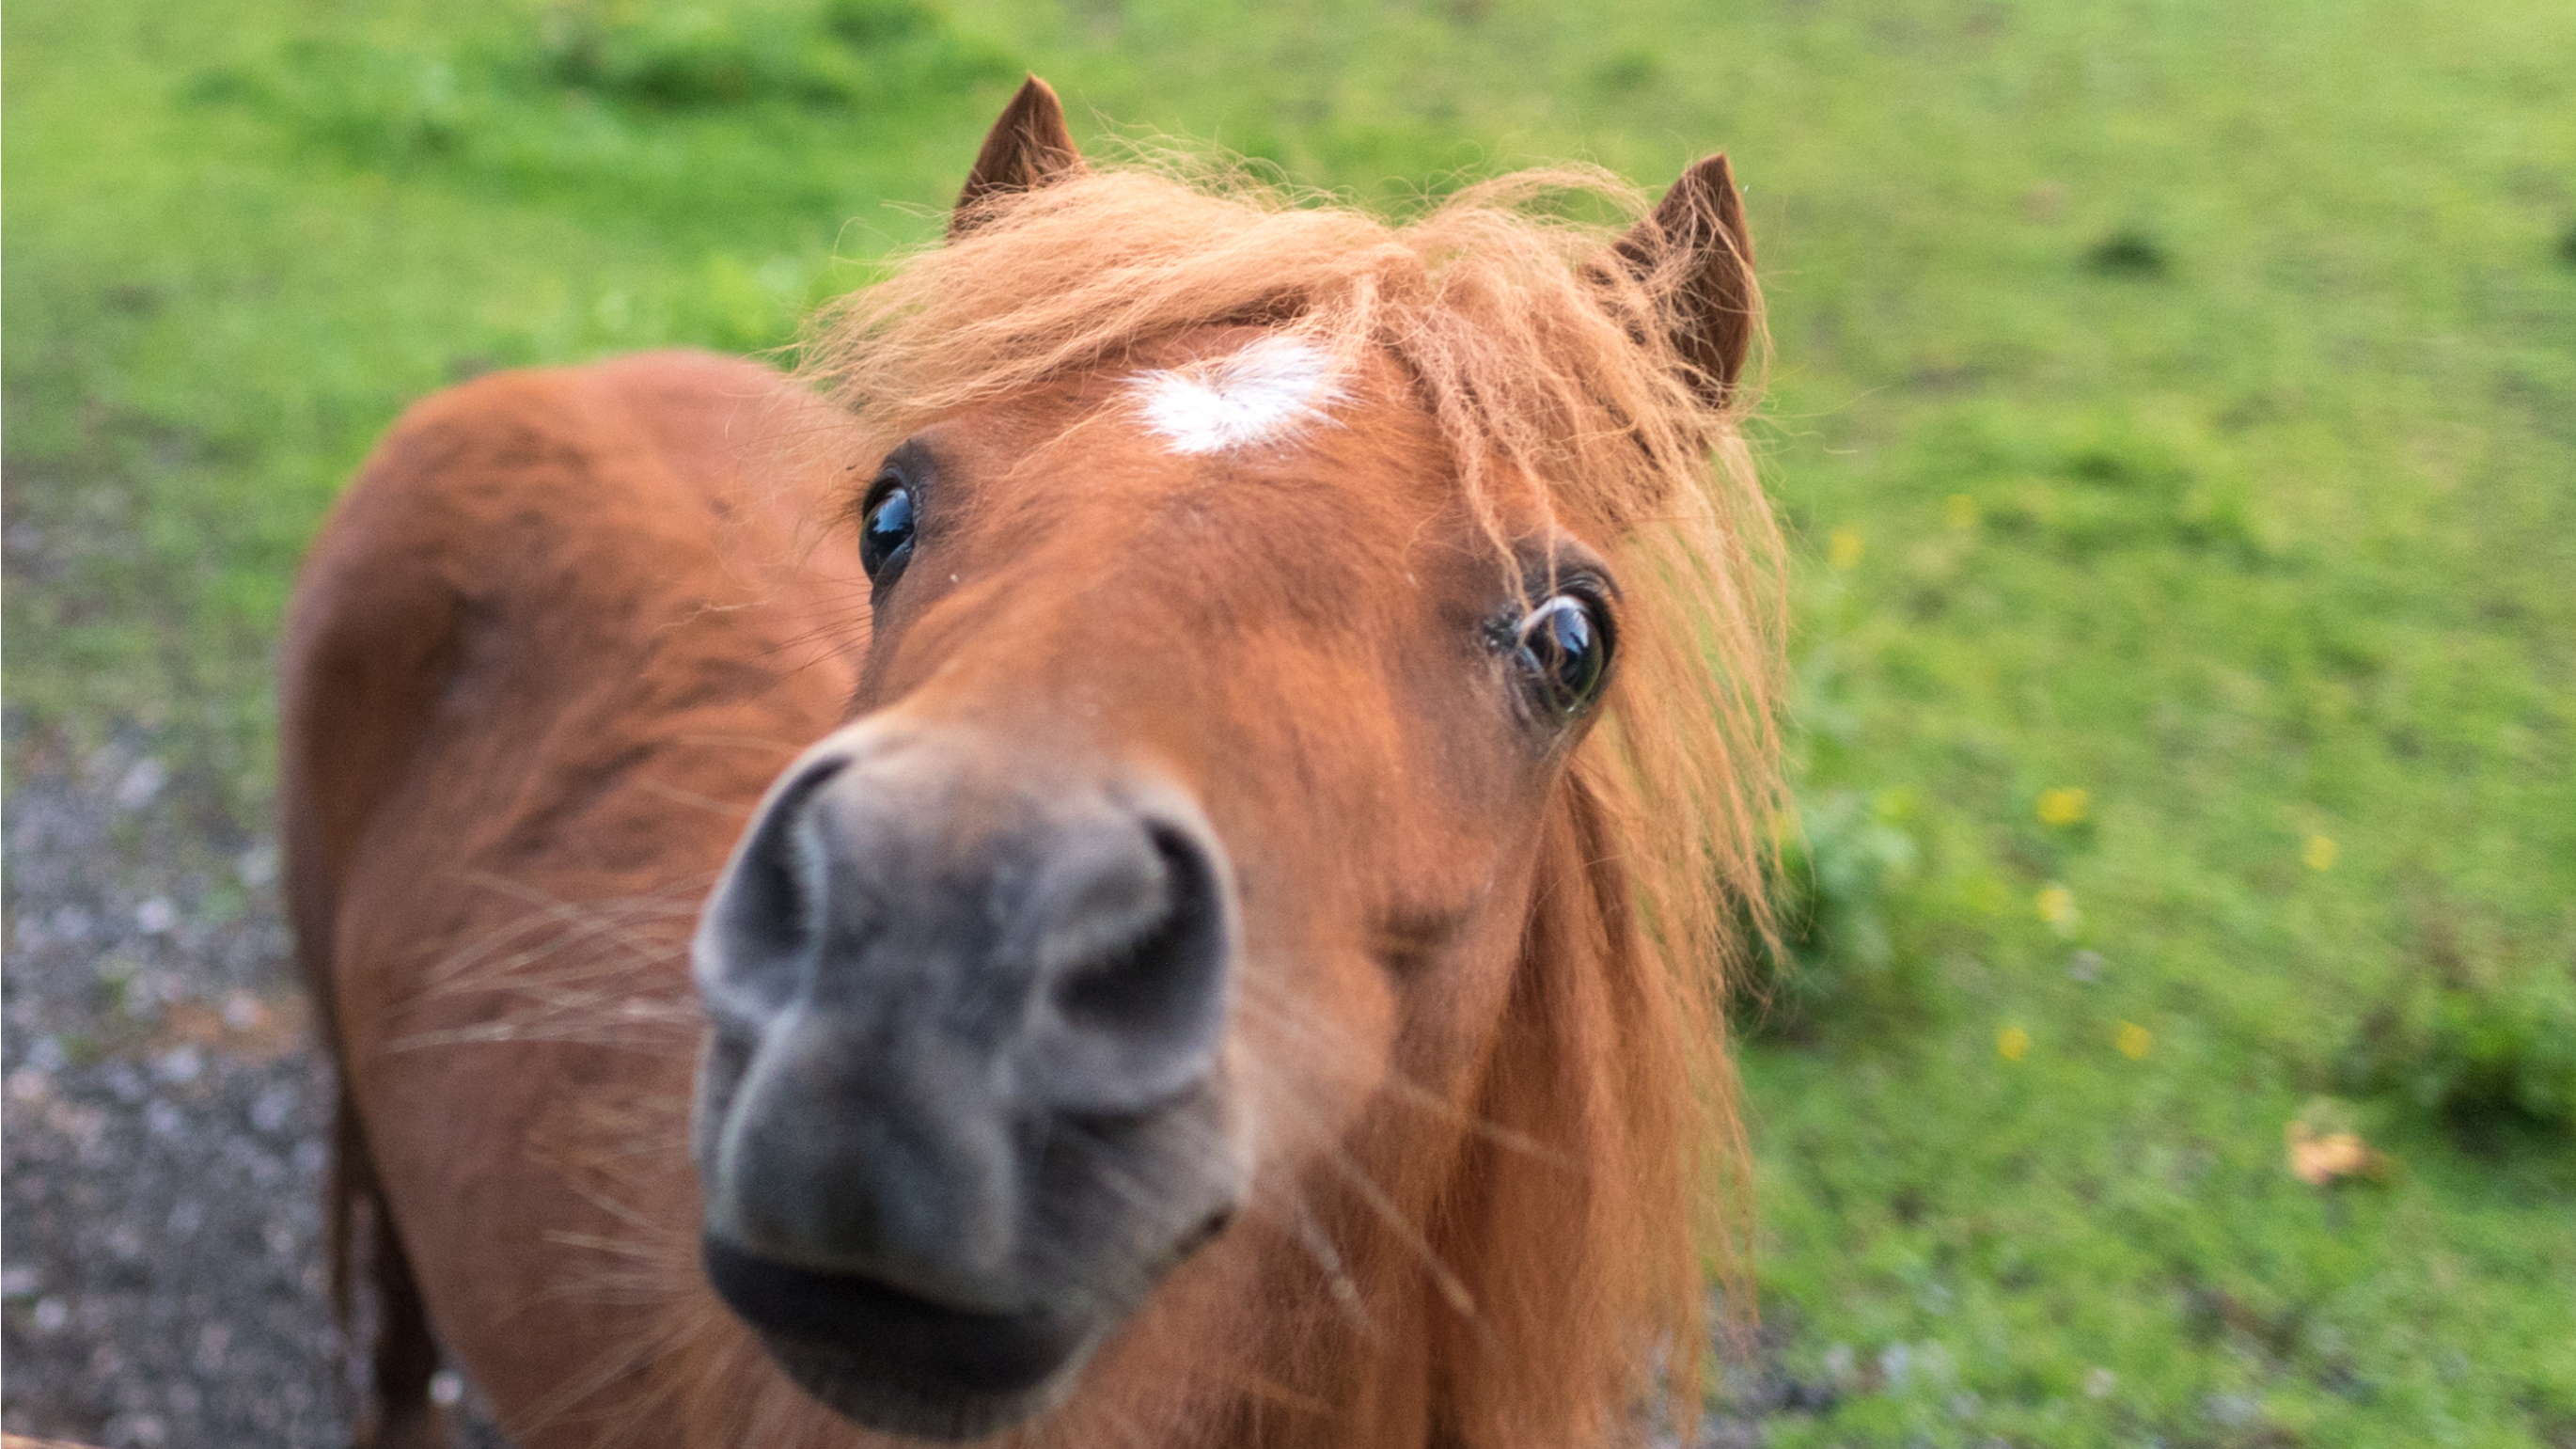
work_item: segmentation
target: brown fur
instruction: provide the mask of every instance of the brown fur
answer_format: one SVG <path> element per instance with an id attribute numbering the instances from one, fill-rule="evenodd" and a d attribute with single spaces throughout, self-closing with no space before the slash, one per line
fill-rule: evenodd
<path id="1" fill-rule="evenodd" d="M 1742 1167 L 1716 1010 L 1735 912 L 1753 910 L 1775 786 L 1776 539 L 1728 411 L 1758 313 L 1731 183 L 1703 168 L 1626 241 L 1545 217 L 1531 204 L 1576 187 L 1642 212 L 1642 199 L 1598 172 L 1543 172 L 1473 187 L 1408 227 L 1245 188 L 1210 192 L 1143 169 L 1089 171 L 1076 162 L 966 193 L 974 224 L 839 308 L 811 352 L 838 411 L 754 367 L 681 354 L 483 380 L 421 405 L 396 428 L 315 545 L 290 626 L 285 702 L 287 824 L 296 926 L 345 1082 L 338 1216 L 373 1211 L 385 1443 L 435 1442 L 420 1356 L 434 1328 L 531 1449 L 588 1444 L 822 1446 L 870 1442 L 791 1388 L 698 1279 L 684 1114 L 696 1018 L 683 963 L 693 913 L 751 803 L 786 759 L 862 702 L 929 688 L 911 658 L 956 657 L 925 612 L 908 655 L 868 664 L 872 629 L 845 541 L 818 535 L 888 446 L 923 427 L 975 418 L 1002 475 L 1086 448 L 1114 494 L 1100 379 L 1182 358 L 1248 324 L 1298 331 L 1368 381 L 1349 431 L 1317 440 L 1318 453 L 1389 479 L 1383 496 L 1339 499 L 1362 543 L 1403 569 L 1401 529 L 1458 508 L 1497 543 L 1556 525 L 1607 555 L 1623 584 L 1620 669 L 1606 716 L 1563 769 L 1512 870 L 1530 905 L 1504 938 L 1433 946 L 1496 958 L 1493 1028 L 1468 1037 L 1348 990 L 1318 998 L 1314 942 L 1253 942 L 1235 1054 L 1304 1167 L 1267 1174 L 1242 1222 L 1172 1276 L 1059 1413 L 1013 1436 L 1032 1445 L 1557 1445 L 1615 1434 L 1657 1349 L 1695 1363 L 1701 1266 L 1738 1262 Z M 1475 824 L 1476 802 L 1316 800 L 1311 875 L 1359 892 L 1380 856 L 1335 842 L 1387 819 L 1391 850 L 1429 858 Z M 1262 700 L 1332 697 L 1353 687 L 1344 661 L 1283 648 L 1263 656 Z M 1377 748 L 1364 709 L 1345 719 L 1271 722 L 1281 757 Z M 1042 631 L 981 646 L 975 673 L 1051 678 L 1058 640 Z M 1202 760 L 1212 814 L 1294 805 L 1295 780 L 1235 782 Z M 1029 619 L 1078 615 L 1085 581 L 1066 572 L 1008 580 Z M 1029 492 L 1002 503 L 1078 541 L 1082 500 Z M 999 127 L 976 176 L 1014 177 L 1026 158 Z M 1052 97 L 1017 128 L 1047 146 Z M 426 1312 L 401 1311 L 407 1265 Z"/>

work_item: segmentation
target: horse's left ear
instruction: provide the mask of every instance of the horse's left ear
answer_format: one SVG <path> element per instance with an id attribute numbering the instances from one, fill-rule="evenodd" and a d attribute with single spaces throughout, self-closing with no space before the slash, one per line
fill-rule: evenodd
<path id="1" fill-rule="evenodd" d="M 1640 220 L 1614 247 L 1615 256 L 1641 281 L 1670 290 L 1671 343 L 1693 373 L 1692 383 L 1712 405 L 1723 406 L 1736 388 L 1749 353 L 1756 323 L 1754 255 L 1742 206 L 1725 154 L 1703 158 L 1683 173 L 1652 214 Z"/>
<path id="2" fill-rule="evenodd" d="M 998 195 L 1033 190 L 1086 169 L 1069 129 L 1060 99 L 1048 84 L 1032 73 L 1004 110 L 987 137 L 959 197 L 948 231 L 952 239 L 969 231 L 980 221 L 982 205 Z"/>

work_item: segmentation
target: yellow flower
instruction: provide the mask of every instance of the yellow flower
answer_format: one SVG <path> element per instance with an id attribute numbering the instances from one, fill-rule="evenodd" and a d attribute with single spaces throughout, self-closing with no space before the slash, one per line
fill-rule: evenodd
<path id="1" fill-rule="evenodd" d="M 2089 809 L 2089 791 L 2072 787 L 2044 790 L 2039 797 L 2037 811 L 2039 817 L 2044 823 L 2054 826 L 2074 825 L 2084 819 Z"/>
<path id="2" fill-rule="evenodd" d="M 2076 928 L 2077 909 L 2073 892 L 2063 885 L 2051 884 L 2037 893 L 2036 904 L 2038 915 L 2061 935 L 2071 936 Z"/>
<path id="3" fill-rule="evenodd" d="M 2029 1033 L 2021 1027 L 2014 1026 L 2001 1029 L 1997 1036 L 1997 1051 L 2005 1060 L 2017 1062 L 2023 1059 L 2029 1047 L 2031 1039 Z"/>
<path id="4" fill-rule="evenodd" d="M 2321 834 L 2311 833 L 2307 838 L 2302 851 L 2302 859 L 2309 868 L 2318 871 L 2329 870 L 2335 863 L 2339 854 L 2339 847 L 2335 841 Z"/>
<path id="5" fill-rule="evenodd" d="M 1861 532 L 1853 527 L 1835 528 L 1829 539 L 1829 559 L 1833 567 L 1839 570 L 1852 568 L 1860 561 L 1866 547 Z"/>
<path id="6" fill-rule="evenodd" d="M 2153 1045 L 2153 1033 L 2138 1024 L 2123 1021 L 2119 1027 L 2116 1042 L 2118 1050 L 2125 1056 L 2133 1060 L 2142 1060 L 2149 1055 Z"/>
<path id="7" fill-rule="evenodd" d="M 1945 520 L 1951 529 L 1962 531 L 1973 528 L 1978 520 L 1978 507 L 1974 498 L 1965 494 L 1955 494 L 1948 497 L 1944 507 Z"/>

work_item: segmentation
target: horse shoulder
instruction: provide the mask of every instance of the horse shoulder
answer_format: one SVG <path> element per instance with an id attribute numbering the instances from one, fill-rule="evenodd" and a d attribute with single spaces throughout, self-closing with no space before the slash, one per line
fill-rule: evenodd
<path id="1" fill-rule="evenodd" d="M 684 1123 L 662 1107 L 684 1093 L 696 1022 L 686 989 L 686 929 L 743 816 L 786 758 L 838 720 L 866 634 L 845 629 L 866 588 L 805 535 L 828 486 L 839 418 L 764 368 L 667 352 L 574 369 L 495 374 L 423 401 L 395 425 L 336 509 L 306 561 L 290 616 L 284 674 L 282 795 L 299 951 L 359 1120 L 370 1173 L 419 1265 L 431 1320 L 508 1410 L 541 1406 L 541 1385 L 598 1374 L 605 1365 L 562 1357 L 631 1339 L 633 1314 L 595 1288 L 614 1264 L 567 1264 L 562 1240 L 615 1236 L 624 1215 L 686 1197 Z M 657 1139 L 653 1180 L 616 1176 L 631 1134 Z M 828 647 L 812 644 L 826 616 L 845 626 Z"/>
<path id="2" fill-rule="evenodd" d="M 336 508 L 306 560 L 288 622 L 282 708 L 291 854 L 323 872 L 317 889 L 332 896 L 365 823 L 433 734 L 451 752 L 507 738 L 524 774 L 531 737 L 546 739 L 545 766 L 578 776 L 661 711 L 720 705 L 788 669 L 829 678 L 818 698 L 844 683 L 850 653 L 783 660 L 762 655 L 796 637 L 847 583 L 743 562 L 793 555 L 800 518 L 814 509 L 790 440 L 828 431 L 833 419 L 775 374 L 745 363 L 690 353 L 654 353 L 584 368 L 495 374 L 424 400 L 395 425 Z M 587 738 L 546 738 L 563 717 L 625 707 L 630 723 Z"/>

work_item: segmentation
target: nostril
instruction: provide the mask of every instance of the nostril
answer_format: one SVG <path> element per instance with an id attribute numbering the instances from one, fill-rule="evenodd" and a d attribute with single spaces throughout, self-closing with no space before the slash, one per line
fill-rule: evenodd
<path id="1" fill-rule="evenodd" d="M 717 948 L 719 975 L 731 984 L 749 985 L 762 978 L 786 975 L 781 969 L 807 956 L 820 930 L 820 883 L 805 835 L 815 796 L 848 766 L 846 758 L 820 759 L 766 805 L 718 891 L 712 943 Z"/>
<path id="2" fill-rule="evenodd" d="M 1162 909 L 1123 940 L 1104 944 L 1060 969 L 1054 987 L 1055 1005 L 1067 1024 L 1083 1034 L 1120 1043 L 1132 1053 L 1165 1066 L 1173 1054 L 1192 1054 L 1213 1035 L 1222 1011 L 1226 935 L 1215 865 L 1204 848 L 1181 829 L 1150 821 L 1145 827 L 1163 876 Z"/>

